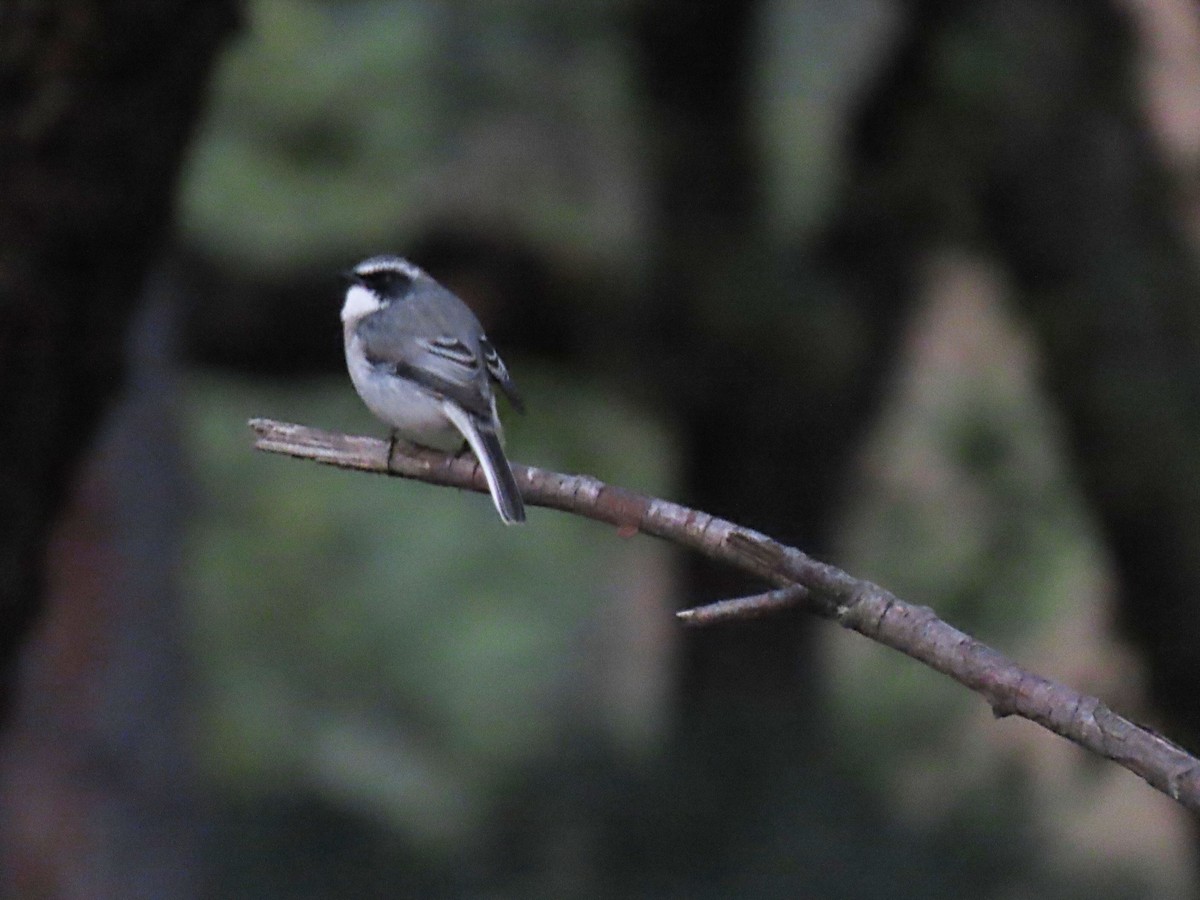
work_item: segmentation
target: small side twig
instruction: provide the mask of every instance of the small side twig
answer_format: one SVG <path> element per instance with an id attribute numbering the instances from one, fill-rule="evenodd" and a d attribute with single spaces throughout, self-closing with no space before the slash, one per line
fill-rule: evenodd
<path id="1" fill-rule="evenodd" d="M 1012 715 L 1023 717 L 1129 770 L 1194 812 L 1200 812 L 1200 761 L 1173 742 L 1114 713 L 1096 698 L 1025 670 L 999 652 L 939 619 L 930 609 L 905 602 L 884 589 L 755 532 L 697 510 L 600 482 L 595 478 L 512 465 L 527 504 L 557 509 L 616 525 L 624 535 L 643 531 L 736 567 L 777 586 L 768 593 L 697 607 L 676 614 L 685 625 L 700 626 L 765 614 L 797 606 L 901 652 L 950 677 L 982 696 L 998 717 Z M 342 467 L 411 478 L 439 485 L 486 492 L 486 482 L 474 459 L 399 446 L 390 453 L 387 441 L 328 432 L 264 419 L 250 420 L 259 449 Z"/>
<path id="2" fill-rule="evenodd" d="M 812 601 L 810 589 L 797 584 L 763 593 L 710 603 L 702 606 L 680 610 L 675 615 L 682 624 L 694 627 L 765 617 L 784 610 L 804 606 Z"/>

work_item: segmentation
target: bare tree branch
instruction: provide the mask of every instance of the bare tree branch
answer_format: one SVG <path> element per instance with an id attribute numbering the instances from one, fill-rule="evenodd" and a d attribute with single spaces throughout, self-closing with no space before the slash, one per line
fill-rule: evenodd
<path id="1" fill-rule="evenodd" d="M 1200 762 L 1173 742 L 1112 712 L 1099 700 L 1025 670 L 1002 654 L 939 619 L 932 610 L 905 602 L 884 589 L 755 532 L 697 510 L 607 484 L 589 476 L 569 475 L 513 464 L 513 469 L 527 504 L 561 510 L 615 525 L 622 534 L 647 533 L 689 548 L 753 574 L 778 587 L 769 593 L 712 604 L 676 613 L 684 625 L 699 626 L 768 614 L 786 608 L 802 608 L 901 652 L 950 677 L 982 696 L 998 717 L 1018 715 L 1128 769 L 1193 812 L 1200 812 Z M 438 485 L 487 492 L 485 477 L 472 457 L 452 457 L 410 446 L 397 446 L 389 456 L 389 442 L 256 418 L 249 423 L 256 434 L 255 448 L 341 467 L 406 477 Z"/>

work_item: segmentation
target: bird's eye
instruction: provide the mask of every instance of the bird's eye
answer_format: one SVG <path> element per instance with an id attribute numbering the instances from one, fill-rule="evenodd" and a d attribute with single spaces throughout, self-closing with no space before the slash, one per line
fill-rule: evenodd
<path id="1" fill-rule="evenodd" d="M 394 297 L 400 296 L 408 290 L 412 283 L 412 278 L 406 273 L 393 270 L 379 270 L 362 275 L 361 279 L 367 286 L 381 296 Z"/>

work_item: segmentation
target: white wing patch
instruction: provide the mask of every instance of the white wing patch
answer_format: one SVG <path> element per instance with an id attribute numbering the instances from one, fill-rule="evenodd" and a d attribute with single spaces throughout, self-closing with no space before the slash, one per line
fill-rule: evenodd
<path id="1" fill-rule="evenodd" d="M 496 351 L 486 336 L 481 336 L 480 344 L 484 354 L 485 363 L 491 375 L 499 381 L 504 382 L 510 379 L 506 367 Z"/>
<path id="2" fill-rule="evenodd" d="M 427 351 L 469 370 L 476 370 L 480 364 L 474 352 L 465 344 L 456 338 L 448 337 L 439 337 L 431 340 L 421 339 L 419 342 Z"/>

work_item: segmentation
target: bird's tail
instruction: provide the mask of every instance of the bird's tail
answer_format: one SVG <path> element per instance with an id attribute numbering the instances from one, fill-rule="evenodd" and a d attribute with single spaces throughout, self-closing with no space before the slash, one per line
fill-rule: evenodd
<path id="1" fill-rule="evenodd" d="M 454 402 L 447 400 L 443 405 L 446 414 L 464 437 L 481 466 L 494 504 L 504 524 L 517 524 L 525 521 L 524 503 L 502 446 L 498 430 L 492 423 L 481 422 Z"/>

